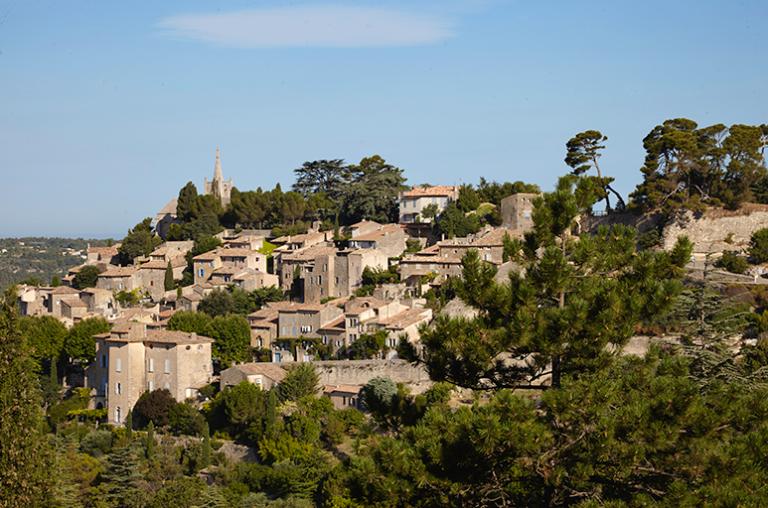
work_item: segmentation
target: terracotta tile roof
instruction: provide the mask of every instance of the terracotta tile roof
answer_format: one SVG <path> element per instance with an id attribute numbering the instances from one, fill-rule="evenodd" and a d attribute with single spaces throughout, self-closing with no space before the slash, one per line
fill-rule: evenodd
<path id="1" fill-rule="evenodd" d="M 329 395 L 336 392 L 342 393 L 353 394 L 357 395 L 363 387 L 362 385 L 324 385 L 323 390 L 324 394 Z"/>
<path id="2" fill-rule="evenodd" d="M 342 315 L 337 318 L 321 326 L 318 330 L 324 330 L 345 331 L 345 317 L 346 316 Z"/>
<path id="3" fill-rule="evenodd" d="M 137 271 L 136 267 L 130 266 L 122 267 L 114 266 L 107 269 L 106 271 L 99 274 L 99 277 L 125 277 L 134 275 Z"/>
<path id="4" fill-rule="evenodd" d="M 254 255 L 257 256 L 263 256 L 259 252 L 248 249 L 238 248 L 227 248 L 223 249 L 219 249 L 218 252 L 219 256 L 224 257 L 246 257 Z"/>
<path id="5" fill-rule="evenodd" d="M 365 220 L 361 221 L 351 225 L 350 228 L 359 228 L 367 226 L 376 226 L 380 228 L 381 224 L 375 221 Z"/>
<path id="6" fill-rule="evenodd" d="M 390 235 L 395 234 L 399 232 L 403 232 L 402 227 L 398 224 L 388 224 L 380 228 L 380 229 L 351 238 L 350 241 L 377 241 L 382 239 Z"/>
<path id="7" fill-rule="evenodd" d="M 80 291 L 74 288 L 66 286 L 61 286 L 54 288 L 51 292 L 51 294 L 56 295 L 79 295 Z"/>
<path id="8" fill-rule="evenodd" d="M 335 254 L 337 249 L 333 246 L 321 245 L 313 245 L 294 251 L 290 251 L 281 255 L 281 261 L 307 261 L 314 260 L 316 257 Z"/>
<path id="9" fill-rule="evenodd" d="M 412 308 L 397 314 L 389 318 L 379 321 L 380 324 L 388 329 L 401 330 L 416 323 L 430 319 L 431 312 L 429 309 L 417 308 Z"/>
<path id="10" fill-rule="evenodd" d="M 388 304 L 389 302 L 373 297 L 358 297 L 351 299 L 345 304 L 344 309 L 346 314 L 354 315 L 359 314 L 369 309 L 376 309 Z"/>
<path id="11" fill-rule="evenodd" d="M 263 375 L 277 382 L 281 381 L 286 377 L 287 373 L 286 369 L 277 364 L 268 362 L 254 362 L 243 364 L 235 365 L 224 371 L 233 370 L 239 371 L 247 376 L 254 375 Z"/>
<path id="12" fill-rule="evenodd" d="M 429 187 L 416 187 L 402 193 L 403 197 L 415 198 L 420 197 L 430 197 L 453 196 L 458 191 L 458 187 L 454 186 L 431 186 Z"/>
<path id="13" fill-rule="evenodd" d="M 168 214 L 172 215 L 176 215 L 177 211 L 177 206 L 178 198 L 172 198 L 158 213 L 158 215 L 164 215 Z"/>
<path id="14" fill-rule="evenodd" d="M 79 299 L 74 299 L 70 300 L 62 300 L 62 305 L 65 305 L 70 307 L 71 308 L 86 308 L 87 304 L 81 300 Z"/>
<path id="15" fill-rule="evenodd" d="M 211 261 L 219 258 L 218 249 L 214 249 L 214 250 L 194 256 L 193 259 L 195 261 Z"/>
<path id="16" fill-rule="evenodd" d="M 143 264 L 139 266 L 139 269 L 152 269 L 163 270 L 167 269 L 168 262 L 164 260 L 153 260 Z M 182 257 L 176 257 L 171 260 L 171 264 L 172 268 L 177 268 L 186 265 L 186 260 Z"/>

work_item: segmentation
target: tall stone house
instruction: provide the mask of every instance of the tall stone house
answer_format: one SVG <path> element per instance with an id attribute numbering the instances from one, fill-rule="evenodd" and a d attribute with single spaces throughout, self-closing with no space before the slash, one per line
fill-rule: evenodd
<path id="1" fill-rule="evenodd" d="M 459 186 L 424 186 L 422 187 L 415 187 L 409 190 L 401 192 L 398 197 L 399 207 L 399 221 L 401 224 L 422 223 L 430 223 L 434 218 L 426 218 L 422 216 L 424 208 L 432 204 L 436 205 L 438 214 L 444 210 L 450 202 L 457 200 L 459 195 Z"/>
<path id="2" fill-rule="evenodd" d="M 197 396 L 199 389 L 210 382 L 213 372 L 211 356 L 212 339 L 192 333 L 162 330 L 148 330 L 144 323 L 117 323 L 110 332 L 94 336 L 97 346 L 95 360 L 86 370 L 86 386 L 92 388 L 93 404 L 98 408 L 106 407 L 108 411 L 108 422 L 115 425 L 123 425 L 128 414 L 144 392 L 159 389 L 167 389 L 178 402 Z"/>

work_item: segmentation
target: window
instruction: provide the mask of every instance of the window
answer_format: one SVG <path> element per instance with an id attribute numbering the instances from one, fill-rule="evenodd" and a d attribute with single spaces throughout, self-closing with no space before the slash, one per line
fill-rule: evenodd
<path id="1" fill-rule="evenodd" d="M 118 381 L 115 385 L 115 394 L 117 395 L 121 395 L 122 391 L 121 383 L 119 382 Z"/>
<path id="2" fill-rule="evenodd" d="M 151 357 L 148 361 L 148 372 L 154 372 L 154 359 L 152 358 Z"/>
<path id="3" fill-rule="evenodd" d="M 170 390 L 170 383 L 166 382 L 164 385 L 164 389 L 171 391 Z"/>
<path id="4" fill-rule="evenodd" d="M 312 331 L 312 329 L 311 325 L 302 325 L 300 328 L 301 333 L 308 333 Z"/>
<path id="5" fill-rule="evenodd" d="M 327 335 L 323 335 L 322 338 L 322 343 L 325 345 L 329 344 L 328 343 L 328 339 Z"/>
<path id="6" fill-rule="evenodd" d="M 275 352 L 274 354 L 274 358 L 276 363 L 280 363 L 282 358 L 282 354 L 279 352 Z"/>
<path id="7" fill-rule="evenodd" d="M 200 277 L 204 277 L 204 275 L 205 273 L 203 268 L 200 268 L 198 271 L 199 278 Z"/>
<path id="8" fill-rule="evenodd" d="M 115 408 L 115 421 L 119 423 L 121 422 L 121 416 L 122 416 L 121 412 L 121 408 L 119 406 Z"/>
<path id="9" fill-rule="evenodd" d="M 342 405 L 347 405 L 347 398 L 346 396 L 342 396 Z"/>
<path id="10" fill-rule="evenodd" d="M 121 372 L 122 370 L 122 363 L 121 358 L 116 358 L 115 365 L 115 371 L 117 372 Z"/>
<path id="11" fill-rule="evenodd" d="M 154 390 L 154 382 L 153 380 L 149 380 L 148 383 L 148 391 L 150 391 L 150 392 Z"/>
<path id="12" fill-rule="evenodd" d="M 164 364 L 164 372 L 167 374 L 171 372 L 171 364 L 170 359 L 165 359 Z"/>
<path id="13" fill-rule="evenodd" d="M 101 366 L 102 368 L 106 368 L 107 366 L 107 356 L 106 354 L 102 354 L 101 357 Z"/>

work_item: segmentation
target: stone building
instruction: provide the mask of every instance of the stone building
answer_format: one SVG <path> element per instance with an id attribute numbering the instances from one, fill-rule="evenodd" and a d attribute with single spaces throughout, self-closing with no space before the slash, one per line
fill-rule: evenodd
<path id="1" fill-rule="evenodd" d="M 222 371 L 220 375 L 220 384 L 222 388 L 235 386 L 244 381 L 254 384 L 260 388 L 268 390 L 279 384 L 287 375 L 287 371 L 280 365 L 269 363 L 248 363 L 236 365 Z"/>
<path id="2" fill-rule="evenodd" d="M 107 270 L 98 275 L 97 288 L 115 292 L 126 291 L 131 291 L 141 287 L 141 279 L 138 270 L 135 266 L 128 266 L 124 267 L 116 266 L 110 266 Z"/>
<path id="3" fill-rule="evenodd" d="M 423 209 L 432 204 L 436 205 L 438 214 L 444 210 L 450 202 L 458 199 L 459 193 L 459 186 L 426 186 L 424 187 L 415 187 L 410 190 L 401 192 L 398 199 L 399 205 L 399 222 L 402 224 L 417 223 L 418 222 L 427 223 L 431 222 L 434 218 L 426 218 L 422 216 Z"/>
<path id="4" fill-rule="evenodd" d="M 212 377 L 211 344 L 213 339 L 184 332 L 160 330 L 147 330 L 146 325 L 141 323 L 122 323 L 114 325 L 111 332 L 95 336 L 96 344 L 96 356 L 94 362 L 86 369 L 86 385 L 94 390 L 94 405 L 108 408 L 108 423 L 122 426 L 127 415 L 144 392 L 167 388 L 178 402 L 197 396 L 198 389 L 209 383 Z"/>
<path id="5" fill-rule="evenodd" d="M 216 150 L 214 173 L 213 178 L 210 182 L 206 179 L 204 179 L 204 186 L 203 195 L 214 195 L 221 203 L 222 207 L 226 207 L 231 202 L 231 193 L 233 186 L 232 180 L 224 180 L 221 167 L 220 154 L 219 146 Z"/>
<path id="6" fill-rule="evenodd" d="M 368 232 L 360 233 L 357 229 L 357 234 L 352 237 L 349 242 L 350 249 L 375 249 L 381 252 L 390 258 L 400 257 L 406 249 L 406 245 L 407 235 L 401 226 L 397 224 L 387 224 Z"/>
<path id="7" fill-rule="evenodd" d="M 502 227 L 518 231 L 522 233 L 529 231 L 533 229 L 533 221 L 532 216 L 533 208 L 533 201 L 541 195 L 533 193 L 517 193 L 506 197 L 501 200 L 500 212 L 502 219 Z"/>
<path id="8" fill-rule="evenodd" d="M 228 275 L 233 276 L 248 269 L 257 270 L 266 274 L 267 270 L 266 255 L 253 250 L 236 248 L 231 249 L 221 248 L 193 257 L 194 279 L 195 285 L 201 285 L 209 281 L 217 271 L 223 276 Z"/>

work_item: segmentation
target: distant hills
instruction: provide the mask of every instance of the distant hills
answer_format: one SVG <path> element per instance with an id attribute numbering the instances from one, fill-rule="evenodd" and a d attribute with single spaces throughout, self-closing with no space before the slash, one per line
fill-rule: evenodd
<path id="1" fill-rule="evenodd" d="M 0 288 L 4 289 L 13 284 L 24 282 L 46 285 L 50 284 L 52 277 L 65 275 L 68 269 L 84 262 L 88 245 L 96 246 L 107 244 L 105 240 L 62 238 L 30 237 L 22 238 L 0 238 Z"/>

